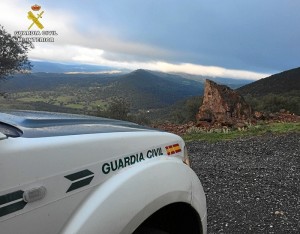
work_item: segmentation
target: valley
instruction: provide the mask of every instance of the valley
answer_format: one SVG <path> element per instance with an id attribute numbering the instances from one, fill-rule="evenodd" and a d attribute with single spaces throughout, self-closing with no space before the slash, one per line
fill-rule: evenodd
<path id="1" fill-rule="evenodd" d="M 125 112 L 123 117 L 128 115 L 142 117 L 155 122 L 160 121 L 170 121 L 180 123 L 185 123 L 194 119 L 195 114 L 201 105 L 204 88 L 205 77 L 185 74 L 171 74 L 140 69 L 130 72 L 123 71 L 119 73 L 110 72 L 98 73 L 88 73 L 96 71 L 97 67 L 89 66 L 85 67 L 67 66 L 43 63 L 38 65 L 47 71 L 53 70 L 57 72 L 35 72 L 28 74 L 19 74 L 0 82 L 0 109 L 19 109 L 74 113 L 110 117 L 109 110 L 112 104 L 116 105 L 115 109 L 122 109 L 124 104 Z M 251 83 L 247 80 L 222 79 L 217 77 L 208 77 L 210 79 L 235 89 L 244 96 L 247 102 L 257 111 L 279 111 L 279 109 L 286 109 L 298 114 L 300 110 L 299 83 L 299 68 L 274 75 Z M 85 71 L 82 73 L 69 73 L 73 71 Z M 110 69 L 104 67 L 100 69 Z M 58 71 L 66 71 L 64 73 Z"/>

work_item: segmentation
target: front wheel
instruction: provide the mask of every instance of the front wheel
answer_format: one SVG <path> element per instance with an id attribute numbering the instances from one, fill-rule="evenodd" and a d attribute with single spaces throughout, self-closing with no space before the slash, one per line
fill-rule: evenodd
<path id="1" fill-rule="evenodd" d="M 168 232 L 154 228 L 148 227 L 140 227 L 132 234 L 169 234 Z"/>

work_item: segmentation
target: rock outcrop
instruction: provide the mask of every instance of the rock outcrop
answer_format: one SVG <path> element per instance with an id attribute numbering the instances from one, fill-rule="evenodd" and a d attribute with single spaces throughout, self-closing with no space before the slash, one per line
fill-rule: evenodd
<path id="1" fill-rule="evenodd" d="M 203 102 L 196 117 L 199 125 L 202 122 L 208 122 L 214 125 L 216 124 L 226 126 L 231 126 L 243 121 L 250 119 L 252 116 L 252 110 L 250 106 L 246 102 L 242 96 L 241 96 L 235 91 L 224 85 L 220 85 L 210 80 L 206 80 L 205 87 Z"/>

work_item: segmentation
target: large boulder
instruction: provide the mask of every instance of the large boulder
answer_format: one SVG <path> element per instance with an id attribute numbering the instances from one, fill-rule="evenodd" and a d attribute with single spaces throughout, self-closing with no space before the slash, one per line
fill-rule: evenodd
<path id="1" fill-rule="evenodd" d="M 225 125 L 229 126 L 241 121 L 244 121 L 251 118 L 252 114 L 252 110 L 250 106 L 246 102 L 242 96 L 235 91 L 224 85 L 220 85 L 210 80 L 206 80 L 205 84 L 205 88 L 203 102 L 196 117 L 199 124 L 204 121 L 213 124 L 219 123 L 221 125 Z"/>

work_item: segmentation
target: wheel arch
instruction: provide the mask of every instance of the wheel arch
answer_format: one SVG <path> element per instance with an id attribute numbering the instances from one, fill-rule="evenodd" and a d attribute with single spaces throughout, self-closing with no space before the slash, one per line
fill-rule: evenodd
<path id="1" fill-rule="evenodd" d="M 159 230 L 167 233 L 178 234 L 184 233 L 195 234 L 203 234 L 203 229 L 200 217 L 198 213 L 190 204 L 183 202 L 176 202 L 165 206 L 161 208 L 154 213 L 149 217 L 137 228 L 133 234 L 141 234 L 146 232 L 143 230 Z"/>
<path id="2" fill-rule="evenodd" d="M 99 233 L 99 230 L 104 233 L 131 233 L 150 216 L 162 208 L 172 204 L 182 203 L 187 204 L 192 204 L 192 177 L 196 177 L 189 167 L 176 158 L 161 158 L 161 159 L 141 164 L 119 173 L 113 176 L 102 184 L 94 189 L 73 215 L 63 229 L 62 233 L 66 234 L 83 233 Z"/>

